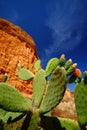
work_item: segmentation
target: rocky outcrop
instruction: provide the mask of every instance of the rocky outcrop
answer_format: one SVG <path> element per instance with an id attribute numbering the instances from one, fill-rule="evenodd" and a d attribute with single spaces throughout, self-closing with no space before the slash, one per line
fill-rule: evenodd
<path id="1" fill-rule="evenodd" d="M 55 116 L 64 117 L 72 119 L 77 120 L 77 115 L 75 105 L 74 97 L 74 93 L 71 93 L 69 88 L 67 88 L 64 96 L 62 100 L 58 106 L 52 111 L 52 115 Z"/>
<path id="2" fill-rule="evenodd" d="M 20 65 L 24 67 L 26 67 L 28 66 L 30 70 L 34 73 L 35 73 L 34 66 L 34 62 L 38 59 L 38 55 L 36 50 L 36 46 L 31 36 L 29 35 L 25 32 L 19 27 L 15 25 L 14 25 L 8 21 L 1 18 L 0 19 L 0 81 L 2 81 L 2 78 L 5 73 L 7 73 L 8 77 L 7 83 L 11 84 L 12 85 L 18 89 L 23 95 L 30 97 L 32 96 L 32 81 L 23 81 L 21 80 L 17 77 L 16 76 L 17 71 L 18 71 L 17 67 Z"/>

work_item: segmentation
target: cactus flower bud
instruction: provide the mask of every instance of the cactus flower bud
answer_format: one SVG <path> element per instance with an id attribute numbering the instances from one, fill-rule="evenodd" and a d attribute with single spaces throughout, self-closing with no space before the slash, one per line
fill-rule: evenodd
<path id="1" fill-rule="evenodd" d="M 75 63 L 71 66 L 70 67 L 66 72 L 67 76 L 73 74 L 74 70 L 75 71 L 77 64 L 78 63 Z"/>
<path id="2" fill-rule="evenodd" d="M 74 72 L 73 73 L 76 77 L 80 77 L 81 75 L 81 70 L 76 68 Z"/>
<path id="3" fill-rule="evenodd" d="M 6 82 L 8 77 L 6 72 L 2 79 L 2 82 Z"/>
<path id="4" fill-rule="evenodd" d="M 60 58 L 61 58 L 65 59 L 65 55 L 63 53 Z"/>
<path id="5" fill-rule="evenodd" d="M 77 67 L 77 63 L 75 63 L 71 66 L 75 68 Z"/>
<path id="6" fill-rule="evenodd" d="M 60 66 L 64 66 L 65 62 L 65 56 L 66 55 L 62 54 L 59 61 Z"/>
<path id="7" fill-rule="evenodd" d="M 72 59 L 70 59 L 66 62 L 65 67 L 65 68 L 67 71 L 72 64 Z"/>

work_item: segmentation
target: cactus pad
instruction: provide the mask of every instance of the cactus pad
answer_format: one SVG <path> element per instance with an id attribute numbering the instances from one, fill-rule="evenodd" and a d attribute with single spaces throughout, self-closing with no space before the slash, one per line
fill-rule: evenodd
<path id="1" fill-rule="evenodd" d="M 38 71 L 40 67 L 41 61 L 39 60 L 37 60 L 34 65 L 35 70 Z"/>
<path id="2" fill-rule="evenodd" d="M 65 69 L 68 70 L 72 64 L 72 59 L 68 59 L 70 60 L 66 61 L 65 65 Z"/>
<path id="3" fill-rule="evenodd" d="M 15 121 L 13 120 L 17 121 L 18 118 L 19 120 L 19 116 L 21 118 L 25 115 L 23 113 L 17 112 L 9 112 L 2 109 L 0 109 L 0 120 L 4 121 L 3 122 L 3 123 L 7 123 L 10 122 L 8 123 Z M 23 115 L 23 116 L 22 117 L 22 115 Z"/>
<path id="4" fill-rule="evenodd" d="M 62 129 L 61 130 L 65 129 L 66 130 L 80 130 L 79 125 L 77 122 L 77 121 L 65 118 L 58 118 L 60 122 Z"/>
<path id="5" fill-rule="evenodd" d="M 84 83 L 84 80 L 80 81 L 82 82 L 76 84 L 75 93 L 75 103 L 78 117 L 79 121 L 80 124 L 83 125 L 87 124 L 87 84 Z"/>
<path id="6" fill-rule="evenodd" d="M 28 80 L 34 77 L 34 74 L 32 72 L 25 68 L 20 68 L 17 74 L 16 74 L 20 79 L 24 80 Z"/>
<path id="7" fill-rule="evenodd" d="M 54 71 L 58 64 L 59 60 L 58 58 L 52 58 L 52 59 L 48 61 L 50 62 L 48 62 L 45 70 L 46 72 L 46 78 L 48 76 Z"/>
<path id="8" fill-rule="evenodd" d="M 38 107 L 39 107 L 40 104 L 42 99 L 43 95 L 46 85 L 45 73 L 46 72 L 42 69 L 38 71 L 34 78 L 33 83 L 33 88 L 34 102 L 35 104 L 34 105 Z"/>
<path id="9" fill-rule="evenodd" d="M 58 105 L 60 101 L 63 97 L 66 87 L 66 72 L 64 68 L 65 67 L 60 67 L 58 66 L 54 71 L 50 80 L 49 83 L 46 95 L 41 104 L 40 108 L 42 113 L 48 112 L 49 111 L 55 107 L 57 106 L 55 105 Z"/>
<path id="10" fill-rule="evenodd" d="M 0 107 L 8 111 L 14 112 L 18 112 L 29 111 L 31 107 L 28 103 L 25 97 L 23 97 L 21 93 L 15 88 L 8 84 L 4 83 L 0 83 Z"/>

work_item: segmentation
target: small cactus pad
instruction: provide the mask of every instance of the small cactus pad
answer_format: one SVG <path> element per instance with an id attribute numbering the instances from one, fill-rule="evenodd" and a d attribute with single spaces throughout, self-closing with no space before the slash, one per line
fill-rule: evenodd
<path id="1" fill-rule="evenodd" d="M 67 76 L 73 74 L 73 72 L 74 72 L 76 68 L 74 67 L 72 66 L 74 65 L 70 66 L 70 67 L 66 72 L 66 74 Z"/>
<path id="2" fill-rule="evenodd" d="M 37 60 L 34 65 L 35 70 L 38 71 L 40 67 L 41 61 L 39 60 Z"/>
<path id="3" fill-rule="evenodd" d="M 39 106 L 41 102 L 43 95 L 46 85 L 45 73 L 46 72 L 42 69 L 38 71 L 34 78 L 33 83 L 33 90 L 34 102 L 35 104 L 33 105 L 38 106 Z"/>
<path id="4" fill-rule="evenodd" d="M 5 74 L 2 79 L 2 82 L 6 82 L 8 77 L 7 74 Z"/>
<path id="5" fill-rule="evenodd" d="M 34 76 L 34 74 L 32 72 L 25 68 L 21 68 L 16 75 L 21 79 L 24 80 L 28 80 L 33 78 Z"/>
<path id="6" fill-rule="evenodd" d="M 59 60 L 59 64 L 60 66 L 64 66 L 65 64 L 66 58 L 65 60 L 65 56 L 66 55 L 62 54 Z"/>
<path id="7" fill-rule="evenodd" d="M 52 59 L 48 61 L 50 62 L 48 62 L 45 70 L 46 72 L 46 78 L 48 76 L 54 71 L 58 64 L 59 60 L 58 58 L 52 58 Z"/>
<path id="8" fill-rule="evenodd" d="M 79 125 L 77 122 L 77 121 L 65 118 L 58 118 L 58 119 L 60 122 L 62 129 L 61 130 L 65 129 L 66 130 L 80 130 Z"/>
<path id="9" fill-rule="evenodd" d="M 23 97 L 21 93 L 15 88 L 8 84 L 4 83 L 0 83 L 0 107 L 8 111 L 14 112 L 18 112 L 29 111 L 31 107 L 28 103 L 25 97 Z"/>
<path id="10" fill-rule="evenodd" d="M 78 117 L 79 121 L 80 124 L 83 125 L 87 124 L 87 84 L 84 83 L 84 80 L 81 80 L 81 82 L 76 84 L 75 91 L 75 103 Z"/>
<path id="11" fill-rule="evenodd" d="M 68 70 L 72 64 L 72 59 L 68 59 L 70 60 L 66 61 L 65 65 L 65 69 Z"/>
<path id="12" fill-rule="evenodd" d="M 3 110 L 5 109 L 0 109 L 0 120 L 4 121 L 2 122 L 4 123 L 8 123 L 8 121 L 11 122 L 14 120 L 18 121 L 17 120 L 20 116 L 22 118 L 24 116 L 21 116 L 25 114 L 18 112 L 10 112 Z"/>
<path id="13" fill-rule="evenodd" d="M 58 66 L 54 71 L 50 80 L 49 83 L 46 95 L 41 104 L 40 108 L 42 113 L 45 113 L 49 111 L 58 105 L 58 104 L 62 98 L 63 98 L 66 87 L 66 72 L 64 68 L 65 67 L 60 67 Z"/>

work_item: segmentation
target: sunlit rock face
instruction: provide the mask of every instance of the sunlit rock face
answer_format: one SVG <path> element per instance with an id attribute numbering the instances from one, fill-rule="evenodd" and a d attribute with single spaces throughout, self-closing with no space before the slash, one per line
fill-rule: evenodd
<path id="1" fill-rule="evenodd" d="M 18 89 L 24 96 L 31 97 L 32 95 L 32 81 L 23 81 L 19 79 L 16 75 L 17 71 L 18 71 L 17 67 L 20 66 L 26 67 L 28 66 L 30 70 L 35 74 L 34 63 L 38 58 L 37 49 L 36 51 L 36 46 L 31 36 L 29 35 L 19 27 L 4 19 L 0 18 L 0 81 L 2 81 L 2 78 L 5 73 L 7 73 L 8 77 L 7 83 L 11 84 L 12 85 Z"/>

